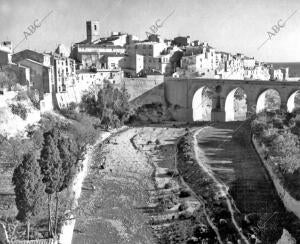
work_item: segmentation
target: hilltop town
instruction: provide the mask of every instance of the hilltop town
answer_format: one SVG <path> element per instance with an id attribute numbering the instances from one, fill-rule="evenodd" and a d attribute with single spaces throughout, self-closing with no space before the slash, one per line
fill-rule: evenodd
<path id="1" fill-rule="evenodd" d="M 179 36 L 171 40 L 163 39 L 157 34 L 148 33 L 148 38 L 144 41 L 133 35 L 119 32 L 112 32 L 110 37 L 100 37 L 100 27 L 99 21 L 86 21 L 86 39 L 72 45 L 71 49 L 61 44 L 53 51 L 42 53 L 26 49 L 18 52 L 14 51 L 13 43 L 5 41 L 0 44 L 1 90 L 10 89 L 9 84 L 16 79 L 21 85 L 25 85 L 38 92 L 41 100 L 45 101 L 42 106 L 45 110 L 51 109 L 56 106 L 65 105 L 79 100 L 77 96 L 94 84 L 100 84 L 104 80 L 108 80 L 115 84 L 120 83 L 123 78 L 134 78 L 143 77 L 151 79 L 155 77 L 198 78 L 247 80 L 294 81 L 299 79 L 295 77 L 289 77 L 289 68 L 275 69 L 270 65 L 256 60 L 241 53 L 233 54 L 218 50 L 207 43 L 196 40 L 192 41 L 190 36 Z M 56 94 L 56 101 L 49 101 L 54 97 L 48 94 Z"/>
<path id="2" fill-rule="evenodd" d="M 271 64 L 262 62 L 241 53 L 233 54 L 218 50 L 206 42 L 191 40 L 190 36 L 178 36 L 173 39 L 163 39 L 157 34 L 148 32 L 145 41 L 127 33 L 113 32 L 107 38 L 100 35 L 100 21 L 86 21 L 86 39 L 75 40 L 70 49 L 60 43 L 55 50 L 43 52 L 27 49 L 16 52 L 12 41 L 2 41 L 0 45 L 0 244 L 72 244 L 95 243 L 100 244 L 147 243 L 214 243 L 258 243 L 297 244 L 300 239 L 300 162 L 300 115 L 300 77 L 290 77 L 289 68 L 274 68 Z"/>

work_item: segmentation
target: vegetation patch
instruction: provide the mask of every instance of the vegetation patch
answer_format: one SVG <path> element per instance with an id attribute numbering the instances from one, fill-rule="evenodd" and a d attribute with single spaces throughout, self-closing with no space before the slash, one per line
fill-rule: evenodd
<path id="1" fill-rule="evenodd" d="M 299 159 L 300 155 L 300 121 L 296 119 L 297 113 L 283 113 L 278 111 L 271 114 L 271 113 L 264 112 L 258 115 L 256 119 L 251 124 L 251 130 L 255 138 L 263 148 L 265 153 L 265 159 L 272 163 L 272 166 L 278 177 L 281 181 L 285 188 L 295 199 L 300 200 L 300 163 Z"/>
<path id="2" fill-rule="evenodd" d="M 26 108 L 23 104 L 18 102 L 17 104 L 10 104 L 10 108 L 12 113 L 19 116 L 20 117 L 24 120 L 28 119 L 27 118 L 28 113 Z"/>
<path id="3" fill-rule="evenodd" d="M 16 196 L 15 200 L 16 206 L 10 200 L 8 210 L 1 218 L 6 225 L 10 240 L 35 239 L 42 239 L 57 235 L 61 224 L 67 216 L 65 214 L 66 210 L 71 209 L 72 202 L 67 196 L 68 189 L 76 172 L 81 169 L 81 163 L 84 157 L 87 147 L 95 142 L 98 132 L 95 128 L 93 123 L 93 119 L 88 115 L 82 116 L 80 120 L 76 121 L 67 120 L 56 115 L 49 114 L 45 114 L 42 118 L 38 125 L 29 126 L 26 131 L 27 136 L 24 138 L 8 138 L 1 135 L 0 146 L 1 169 L 6 169 L 7 178 L 12 178 L 13 188 Z M 8 189 L 9 194 L 12 194 L 10 189 Z"/>
<path id="4" fill-rule="evenodd" d="M 80 105 L 80 110 L 98 119 L 100 125 L 106 129 L 112 128 L 116 128 L 122 126 L 126 122 L 127 122 L 132 112 L 129 103 L 129 95 L 124 85 L 121 89 L 113 86 L 109 81 L 104 81 L 103 87 L 95 87 L 95 90 L 84 95 L 83 95 L 81 104 Z M 68 116 L 75 116 L 69 111 L 63 111 Z M 67 110 L 74 110 L 71 106 Z"/>

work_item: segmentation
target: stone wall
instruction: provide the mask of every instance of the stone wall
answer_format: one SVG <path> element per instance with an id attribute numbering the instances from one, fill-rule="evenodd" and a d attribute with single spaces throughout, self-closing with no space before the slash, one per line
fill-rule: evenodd
<path id="1" fill-rule="evenodd" d="M 44 96 L 43 100 L 40 101 L 40 109 L 41 113 L 47 112 L 53 110 L 54 106 L 53 104 L 52 93 L 45 93 Z"/>
<path id="2" fill-rule="evenodd" d="M 39 239 L 41 240 L 36 240 L 24 241 L 26 240 L 18 241 L 19 240 L 11 242 L 10 244 L 57 244 L 58 242 L 56 240 L 52 239 Z"/>
<path id="3" fill-rule="evenodd" d="M 118 86 L 121 87 L 125 85 L 126 88 L 130 96 L 130 101 L 132 101 L 136 99 L 164 82 L 164 81 L 163 77 L 159 76 L 156 78 L 123 78 L 121 82 Z"/>

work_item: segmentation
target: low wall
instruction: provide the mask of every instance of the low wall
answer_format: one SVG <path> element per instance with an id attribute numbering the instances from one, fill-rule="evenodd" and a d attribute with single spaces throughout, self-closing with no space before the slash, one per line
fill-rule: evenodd
<path id="1" fill-rule="evenodd" d="M 57 241 L 53 239 L 40 239 L 42 240 L 38 240 L 22 241 L 24 240 L 20 241 L 14 241 L 9 244 L 57 244 Z"/>
<path id="2" fill-rule="evenodd" d="M 289 193 L 285 190 L 276 174 L 273 169 L 272 166 L 269 161 L 264 159 L 263 154 L 264 154 L 263 149 L 254 138 L 255 137 L 252 137 L 252 141 L 256 150 L 258 153 L 261 159 L 271 178 L 279 196 L 281 199 L 285 207 L 288 211 L 293 212 L 300 220 L 300 201 L 295 200 Z"/>
<path id="3" fill-rule="evenodd" d="M 44 96 L 43 100 L 40 101 L 40 110 L 42 113 L 50 111 L 52 111 L 54 106 L 53 107 L 53 103 L 52 94 L 50 93 L 45 93 Z"/>
<path id="4" fill-rule="evenodd" d="M 80 197 L 82 188 L 83 182 L 88 172 L 89 163 L 91 156 L 93 152 L 94 146 L 101 142 L 110 136 L 110 133 L 105 133 L 100 136 L 99 140 L 95 143 L 95 145 L 89 147 L 85 156 L 85 158 L 82 163 L 83 166 L 80 172 L 76 174 L 76 175 L 72 183 L 72 185 L 71 189 L 69 193 L 69 198 L 72 199 L 74 210 L 78 205 L 78 201 Z M 76 221 L 76 217 L 70 215 L 71 219 L 70 220 L 66 220 L 63 224 L 61 229 L 61 233 L 59 235 L 59 244 L 71 244 L 72 242 L 73 233 Z"/>
<path id="5" fill-rule="evenodd" d="M 56 93 L 55 96 L 56 102 L 55 100 L 55 105 L 60 109 L 66 108 L 70 103 L 76 103 L 76 104 L 80 103 L 82 94 L 74 88 L 75 89 L 71 88 L 66 92 L 62 93 Z"/>
<path id="6" fill-rule="evenodd" d="M 81 195 L 81 193 L 83 182 L 88 173 L 90 160 L 95 146 L 101 143 L 107 139 L 113 134 L 126 130 L 128 128 L 124 126 L 118 129 L 115 129 L 109 132 L 104 132 L 97 141 L 94 145 L 89 147 L 86 154 L 82 164 L 83 166 L 80 172 L 76 174 L 76 175 L 73 181 L 72 186 L 69 193 L 70 195 L 70 199 L 72 199 L 73 203 L 73 209 L 76 209 L 78 206 L 78 201 Z M 59 235 L 59 244 L 70 244 L 72 243 L 73 233 L 75 227 L 76 221 L 76 217 L 70 215 L 71 219 L 70 220 L 66 220 L 63 224 L 61 229 L 61 233 Z"/>

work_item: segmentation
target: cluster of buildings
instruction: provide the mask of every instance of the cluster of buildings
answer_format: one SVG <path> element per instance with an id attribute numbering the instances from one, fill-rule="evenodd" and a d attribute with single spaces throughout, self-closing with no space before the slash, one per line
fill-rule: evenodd
<path id="1" fill-rule="evenodd" d="M 235 54 L 219 51 L 212 47 L 206 42 L 192 41 L 190 36 L 182 36 L 176 37 L 172 40 L 166 39 L 163 40 L 158 34 L 150 34 L 146 40 L 139 40 L 139 38 L 130 34 L 119 32 L 112 32 L 110 36 L 104 38 L 100 36 L 100 26 L 98 21 L 87 21 L 86 26 L 86 39 L 72 46 L 71 57 L 76 60 L 78 70 L 85 72 L 88 70 L 93 70 L 99 72 L 109 71 L 109 78 L 113 80 L 115 76 L 122 77 L 145 77 L 152 74 L 177 77 L 190 77 L 232 79 L 267 80 L 286 80 L 289 78 L 288 73 L 288 69 L 274 69 L 269 65 L 257 61 L 252 57 L 248 57 L 240 53 Z"/>
<path id="2" fill-rule="evenodd" d="M 54 52 L 42 53 L 27 49 L 13 54 L 12 42 L 4 42 L 0 43 L 0 79 L 6 79 L 8 84 L 13 79 L 17 80 L 19 84 L 27 86 L 31 89 L 38 90 L 41 101 L 47 97 L 53 97 L 58 105 L 64 104 L 77 99 L 76 96 L 93 84 L 101 84 L 105 79 L 118 84 L 125 77 L 131 78 L 152 76 L 191 77 L 228 79 L 288 80 L 289 76 L 288 69 L 274 69 L 268 65 L 257 61 L 252 57 L 248 57 L 240 53 L 234 54 L 218 51 L 206 42 L 192 41 L 189 36 L 180 36 L 170 40 L 166 39 L 162 40 L 160 36 L 156 34 L 149 35 L 146 40 L 141 40 L 137 37 L 130 34 L 119 32 L 112 32 L 109 37 L 100 37 L 100 23 L 96 21 L 86 21 L 86 40 L 73 44 L 70 50 L 60 44 Z M 6 76 L 1 75 L 5 71 Z"/>

